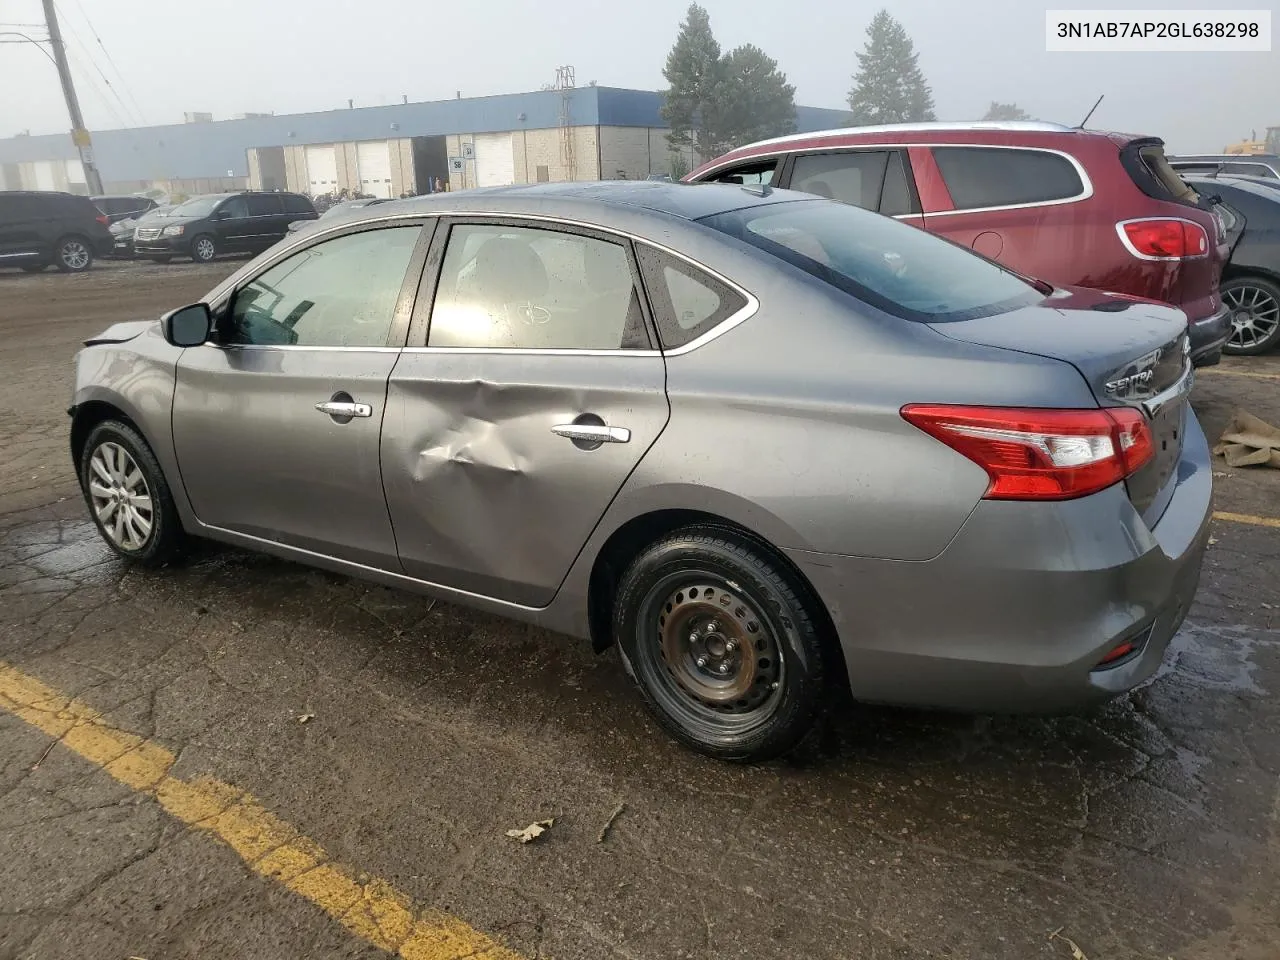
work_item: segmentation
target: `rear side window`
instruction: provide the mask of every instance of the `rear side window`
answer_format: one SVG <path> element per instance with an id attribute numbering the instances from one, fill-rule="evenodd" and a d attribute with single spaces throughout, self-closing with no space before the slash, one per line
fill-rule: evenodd
<path id="1" fill-rule="evenodd" d="M 871 151 L 808 155 L 797 157 L 794 163 L 790 186 L 794 190 L 835 200 L 870 210 L 878 210 L 889 154 L 885 151 Z"/>
<path id="2" fill-rule="evenodd" d="M 650 296 L 662 347 L 669 350 L 684 346 L 710 331 L 745 307 L 748 301 L 741 293 L 688 262 L 645 244 L 637 244 L 637 254 L 645 284 Z"/>
<path id="3" fill-rule="evenodd" d="M 1076 168 L 1068 159 L 1058 154 L 1037 150 L 970 147 L 934 147 L 933 154 L 956 208 L 960 210 L 1052 202 L 1078 197 L 1084 192 L 1084 185 Z"/>
<path id="4" fill-rule="evenodd" d="M 248 216 L 263 216 L 279 214 L 283 211 L 282 199 L 277 195 L 263 194 L 265 195 L 250 195 L 246 198 L 248 206 Z"/>
<path id="5" fill-rule="evenodd" d="M 283 197 L 285 212 L 295 214 L 307 214 L 315 212 L 314 207 L 310 201 L 304 197 L 294 194 L 285 194 Z"/>
<path id="6" fill-rule="evenodd" d="M 1223 166 L 1223 173 L 1274 178 L 1277 174 L 1267 165 L 1258 163 L 1228 163 Z"/>

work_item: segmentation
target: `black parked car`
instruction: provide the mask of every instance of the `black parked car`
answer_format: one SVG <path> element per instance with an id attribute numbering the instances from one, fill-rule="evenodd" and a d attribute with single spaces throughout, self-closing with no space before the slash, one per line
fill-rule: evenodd
<path id="1" fill-rule="evenodd" d="M 178 256 L 188 256 L 197 262 L 208 262 L 224 252 L 261 252 L 285 237 L 292 221 L 317 219 L 317 213 L 309 198 L 296 193 L 243 191 L 238 193 L 214 194 L 193 198 L 167 212 L 162 220 L 140 224 L 133 235 L 135 256 L 164 263 Z"/>
<path id="2" fill-rule="evenodd" d="M 1224 271 L 1220 287 L 1222 299 L 1232 310 L 1233 332 L 1223 351 L 1232 354 L 1257 355 L 1280 345 L 1280 189 L 1238 177 L 1183 177 L 1203 197 L 1220 200 L 1216 207 L 1226 223 L 1229 239 L 1233 244 L 1230 260 Z"/>
<path id="3" fill-rule="evenodd" d="M 1257 176 L 1273 179 L 1280 179 L 1280 156 L 1272 154 L 1236 155 L 1187 155 L 1166 158 L 1170 165 L 1183 177 L 1212 174 Z"/>
<path id="4" fill-rule="evenodd" d="M 147 197 L 123 195 L 105 195 L 90 197 L 96 207 L 107 216 L 109 224 L 113 224 L 125 219 L 134 219 L 148 211 L 154 209 L 158 205 L 156 201 Z"/>
<path id="5" fill-rule="evenodd" d="M 113 238 L 108 228 L 107 217 L 96 208 L 88 197 L 59 192 L 29 191 L 0 191 L 0 266 L 17 266 L 29 272 L 38 272 L 52 265 L 65 272 L 79 272 L 89 269 L 95 257 L 109 255 L 113 246 Z"/>

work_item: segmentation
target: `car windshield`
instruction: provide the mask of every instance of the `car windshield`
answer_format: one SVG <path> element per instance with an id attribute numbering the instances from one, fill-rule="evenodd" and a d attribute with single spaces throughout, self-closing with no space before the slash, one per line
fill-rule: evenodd
<path id="1" fill-rule="evenodd" d="M 811 200 L 755 206 L 702 218 L 699 222 L 763 250 L 881 310 L 906 319 L 933 322 L 964 319 L 995 314 L 1038 302 L 1044 295 L 1028 281 L 963 247 L 891 218 L 833 201 Z"/>
<path id="2" fill-rule="evenodd" d="M 196 197 L 183 203 L 174 208 L 168 215 L 178 217 L 201 217 L 209 215 L 223 198 L 219 196 Z"/>

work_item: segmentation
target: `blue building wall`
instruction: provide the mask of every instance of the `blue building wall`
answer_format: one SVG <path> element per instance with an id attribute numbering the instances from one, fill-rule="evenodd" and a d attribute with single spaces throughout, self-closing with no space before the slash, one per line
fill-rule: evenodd
<path id="1" fill-rule="evenodd" d="M 413 103 L 258 118 L 99 131 L 92 132 L 96 163 L 104 181 L 248 176 L 246 150 L 258 146 L 358 141 L 456 133 L 479 133 L 551 128 L 560 124 L 561 94 L 555 90 L 485 97 Z M 660 115 L 661 94 L 650 91 L 588 86 L 574 89 L 570 97 L 569 122 L 574 126 L 665 127 Z M 68 134 L 0 139 L 0 163 L 77 158 L 77 153 Z M 801 132 L 839 125 L 845 122 L 845 111 L 797 107 L 797 124 Z"/>

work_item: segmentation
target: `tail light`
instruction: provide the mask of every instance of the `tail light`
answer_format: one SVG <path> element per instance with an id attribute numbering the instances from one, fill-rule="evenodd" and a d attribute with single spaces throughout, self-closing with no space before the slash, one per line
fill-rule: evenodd
<path id="1" fill-rule="evenodd" d="M 95 217 L 96 221 L 105 226 L 109 226 L 110 221 L 108 216 L 104 215 L 99 215 Z"/>
<path id="2" fill-rule="evenodd" d="M 1141 468 L 1155 454 L 1151 430 L 1142 412 L 1132 408 L 1074 409 L 1005 408 L 945 405 L 907 405 L 900 412 L 906 420 L 984 468 L 991 479 L 984 499 L 1027 500 L 1064 500 L 1089 495 L 1121 481 Z"/>
<path id="3" fill-rule="evenodd" d="M 1141 259 L 1152 260 L 1177 260 L 1207 256 L 1209 249 L 1209 237 L 1204 227 L 1192 221 L 1176 218 L 1151 218 L 1123 221 L 1116 227 L 1122 241 L 1131 254 Z"/>

